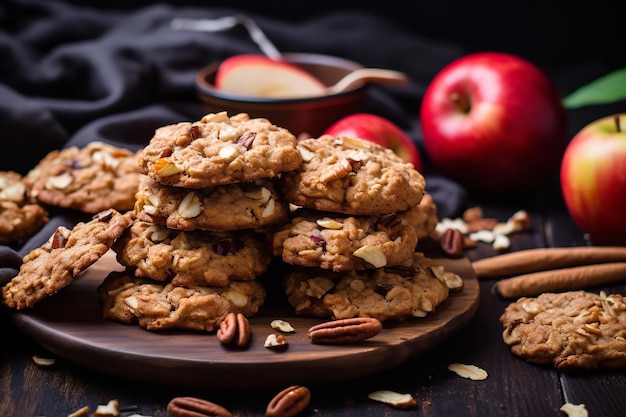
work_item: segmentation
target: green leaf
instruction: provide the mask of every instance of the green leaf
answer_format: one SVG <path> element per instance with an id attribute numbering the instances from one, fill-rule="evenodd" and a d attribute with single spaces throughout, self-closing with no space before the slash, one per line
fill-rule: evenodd
<path id="1" fill-rule="evenodd" d="M 564 103 L 565 107 L 572 109 L 591 105 L 606 104 L 626 99 L 626 68 L 622 68 L 606 75 L 574 91 L 564 99 Z"/>

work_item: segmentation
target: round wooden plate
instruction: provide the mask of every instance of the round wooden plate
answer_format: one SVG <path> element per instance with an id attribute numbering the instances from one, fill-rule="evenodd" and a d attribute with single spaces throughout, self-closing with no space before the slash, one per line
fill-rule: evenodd
<path id="1" fill-rule="evenodd" d="M 468 259 L 437 258 L 448 269 L 458 273 L 464 279 L 464 290 L 453 294 L 430 315 L 397 323 L 384 323 L 383 331 L 378 335 L 360 344 L 339 346 L 315 345 L 307 337 L 307 328 L 324 320 L 297 316 L 282 298 L 270 295 L 258 315 L 250 319 L 253 337 L 249 346 L 243 350 L 223 347 L 213 333 L 173 332 L 151 332 L 135 326 L 104 320 L 101 315 L 96 288 L 110 271 L 123 269 L 116 261 L 113 253 L 109 252 L 59 293 L 40 302 L 31 310 L 13 313 L 16 324 L 41 345 L 54 354 L 78 365 L 104 373 L 145 382 L 231 389 L 242 389 L 328 382 L 353 379 L 387 370 L 436 346 L 469 321 L 477 309 L 479 298 L 479 286 Z M 277 332 L 269 326 L 273 319 L 283 319 L 292 324 L 296 331 L 286 335 L 288 343 L 287 349 L 275 350 L 264 347 L 265 336 Z"/>

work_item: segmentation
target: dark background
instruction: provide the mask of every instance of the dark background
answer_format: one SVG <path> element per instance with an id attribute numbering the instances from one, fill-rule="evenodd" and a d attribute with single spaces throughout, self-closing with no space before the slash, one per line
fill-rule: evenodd
<path id="1" fill-rule="evenodd" d="M 626 58 L 623 49 L 626 38 L 626 26 L 623 19 L 626 8 L 626 2 L 609 0 L 578 2 L 546 1 L 520 1 L 510 2 L 495 0 L 461 1 L 444 0 L 416 1 L 387 0 L 373 2 L 369 1 L 301 1 L 209 0 L 154 1 L 144 0 L 65 0 L 69 3 L 105 9 L 131 10 L 157 3 L 169 4 L 175 6 L 220 7 L 245 11 L 264 16 L 296 22 L 304 22 L 330 13 L 345 12 L 369 13 L 389 20 L 400 27 L 421 37 L 462 46 L 471 50 L 500 50 L 518 54 L 545 66 L 562 65 L 566 63 L 583 63 L 589 58 L 608 61 L 616 65 L 625 64 Z"/>

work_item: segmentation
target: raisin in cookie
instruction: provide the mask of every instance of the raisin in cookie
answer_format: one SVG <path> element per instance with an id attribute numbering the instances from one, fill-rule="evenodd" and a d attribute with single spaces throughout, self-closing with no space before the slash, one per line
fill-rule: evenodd
<path id="1" fill-rule="evenodd" d="M 271 253 L 265 237 L 252 231 L 244 232 L 226 232 L 178 231 L 151 223 L 137 220 L 124 233 L 113 246 L 119 263 L 132 269 L 137 277 L 146 277 L 158 281 L 166 281 L 171 279 L 173 284 L 187 287 L 196 285 L 227 286 L 232 281 L 251 280 L 266 271 L 271 259 Z"/>
<path id="2" fill-rule="evenodd" d="M 31 187 L 33 196 L 40 202 L 54 206 L 79 210 L 88 213 L 96 213 L 111 208 L 120 211 L 132 211 L 139 180 L 139 170 L 137 164 L 137 154 L 127 149 L 121 148 L 101 142 L 91 142 L 82 149 L 74 146 L 50 152 L 25 176 L 25 180 Z"/>
<path id="3" fill-rule="evenodd" d="M 216 287 L 196 286 L 189 288 L 177 286 L 170 283 L 157 282 L 146 278 L 133 277 L 123 272 L 111 272 L 98 288 L 104 318 L 128 324 L 137 324 L 143 328 L 152 331 L 171 329 L 187 329 L 201 331 L 211 331 L 216 329 L 229 312 L 241 313 L 248 317 L 255 315 L 265 300 L 266 292 L 259 281 L 234 282 L 225 287 Z"/>
<path id="4" fill-rule="evenodd" d="M 367 269 L 401 264 L 411 258 L 417 244 L 417 237 L 413 228 L 405 225 L 397 215 L 381 216 L 352 216 L 314 211 L 304 211 L 298 213 L 291 221 L 273 234 L 273 255 L 281 257 L 285 263 L 303 266 L 316 267 L 338 271 Z"/>
<path id="5" fill-rule="evenodd" d="M 142 151 L 139 158 L 140 171 L 162 184 L 190 188 L 200 188 L 259 179 L 276 177 L 283 172 L 294 170 L 301 164 L 302 158 L 296 148 L 297 140 L 294 135 L 285 129 L 274 125 L 264 118 L 251 118 L 243 112 L 228 118 L 226 112 L 205 115 L 201 120 L 192 123 L 184 122 L 159 128 L 149 143 Z"/>
<path id="6" fill-rule="evenodd" d="M 47 223 L 49 219 L 49 215 L 46 209 L 31 198 L 29 191 L 22 176 L 19 173 L 11 171 L 2 171 L 0 174 L 0 244 L 5 244 L 17 241 L 23 238 L 31 236 Z"/>
<path id="7" fill-rule="evenodd" d="M 500 321 L 504 327 L 503 338 L 513 354 L 536 364 L 549 365 L 561 370 L 587 370 L 603 368 L 626 368 L 626 303 L 623 296 L 619 294 L 606 295 L 582 291 L 569 291 L 562 293 L 544 293 L 535 298 L 524 297 L 509 305 L 501 316 Z"/>
<path id="8" fill-rule="evenodd" d="M 340 138 L 325 135 L 316 139 L 312 138 L 299 141 L 298 147 L 303 157 L 304 162 L 298 169 L 283 176 L 283 191 L 288 202 L 298 206 L 320 210 L 359 215 L 373 215 L 388 214 L 405 211 L 419 203 L 423 197 L 425 185 L 425 179 L 410 163 L 406 163 L 391 150 L 361 139 L 344 137 Z"/>
<path id="9" fill-rule="evenodd" d="M 80 222 L 71 229 L 59 227 L 45 244 L 27 254 L 23 259 L 18 275 L 2 288 L 2 302 L 10 308 L 22 309 L 31 307 L 43 299 L 54 294 L 71 283 L 73 279 L 95 262 L 108 251 L 115 241 L 132 222 L 132 211 L 122 214 L 112 209 L 97 214 L 88 222 Z"/>
<path id="10" fill-rule="evenodd" d="M 155 223 L 179 230 L 197 230 L 224 231 L 256 228 L 285 222 L 288 218 L 288 208 L 270 180 L 264 179 L 251 182 L 237 183 L 199 189 L 165 186 L 142 174 L 136 198 L 135 211 L 139 220 Z"/>
<path id="11" fill-rule="evenodd" d="M 341 319 L 356 317 L 373 317 L 383 321 L 401 321 L 409 318 L 422 317 L 434 312 L 437 306 L 448 298 L 450 291 L 443 274 L 453 274 L 431 259 L 424 257 L 422 253 L 416 253 L 412 259 L 401 266 L 387 267 L 373 270 L 336 272 L 314 268 L 298 267 L 284 276 L 285 293 L 296 314 Z"/>

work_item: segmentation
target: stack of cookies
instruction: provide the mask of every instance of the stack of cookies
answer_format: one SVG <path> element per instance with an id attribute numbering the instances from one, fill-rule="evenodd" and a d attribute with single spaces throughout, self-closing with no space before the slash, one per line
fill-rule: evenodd
<path id="1" fill-rule="evenodd" d="M 441 265 L 415 251 L 419 237 L 429 236 L 436 226 L 436 211 L 430 197 L 425 198 L 425 179 L 411 164 L 405 162 L 391 150 L 361 139 L 325 135 L 318 138 L 301 140 L 297 146 L 304 160 L 299 168 L 281 176 L 281 188 L 287 201 L 298 208 L 291 212 L 291 221 L 275 233 L 273 239 L 273 254 L 295 267 L 284 278 L 286 294 L 296 313 L 338 319 L 357 317 L 373 317 L 383 321 L 425 316 L 447 298 L 449 290 Z"/>
<path id="2" fill-rule="evenodd" d="M 250 119 L 245 113 L 230 117 L 225 113 L 205 115 L 200 121 L 166 126 L 157 129 L 149 144 L 139 153 L 138 164 L 141 173 L 134 211 L 137 218 L 113 246 L 119 262 L 128 268 L 125 272 L 110 274 L 99 288 L 105 317 L 123 322 L 135 323 L 150 330 L 181 328 L 208 331 L 214 330 L 229 312 L 242 313 L 249 317 L 257 313 L 265 301 L 266 292 L 258 277 L 266 271 L 272 258 L 267 231 L 270 226 L 284 223 L 288 217 L 288 207 L 276 190 L 275 183 L 279 175 L 299 167 L 302 162 L 296 139 L 288 130 L 272 125 L 267 119 Z"/>

